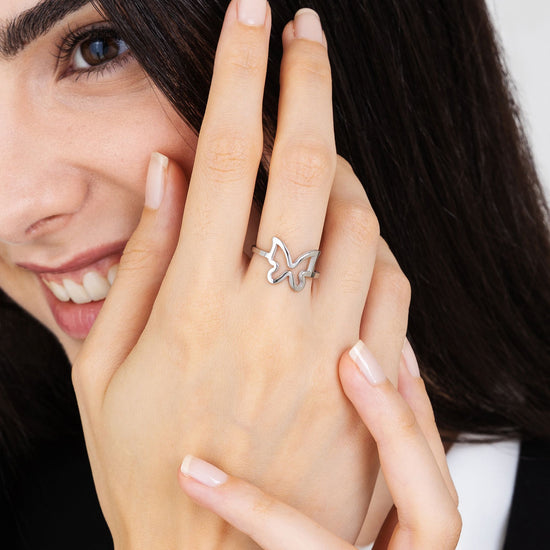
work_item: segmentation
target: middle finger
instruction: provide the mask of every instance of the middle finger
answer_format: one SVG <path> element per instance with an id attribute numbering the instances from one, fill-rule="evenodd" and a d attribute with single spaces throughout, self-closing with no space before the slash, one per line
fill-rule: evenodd
<path id="1" fill-rule="evenodd" d="M 184 267 L 192 264 L 194 270 L 200 269 L 202 275 L 218 271 L 222 263 L 230 274 L 241 264 L 243 244 L 247 228 L 256 177 L 263 149 L 262 106 L 268 55 L 271 16 L 267 0 L 243 1 L 234 0 L 228 8 L 218 46 L 208 103 L 201 129 L 182 224 L 180 239 L 176 256 Z"/>

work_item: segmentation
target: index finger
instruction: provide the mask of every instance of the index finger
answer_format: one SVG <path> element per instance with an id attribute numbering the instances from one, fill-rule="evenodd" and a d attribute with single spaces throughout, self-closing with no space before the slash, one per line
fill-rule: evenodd
<path id="1" fill-rule="evenodd" d="M 193 500 L 212 511 L 252 539 L 265 550 L 309 550 L 313 549 L 336 550 L 353 550 L 353 546 L 321 526 L 297 510 L 265 493 L 260 489 L 245 480 L 230 476 L 213 465 L 188 454 L 182 464 L 179 479 L 180 486 Z"/>
<path id="2" fill-rule="evenodd" d="M 211 266 L 209 259 L 219 266 L 220 259 L 224 262 L 240 262 L 245 238 L 257 173 L 263 149 L 262 106 L 267 64 L 271 23 L 271 14 L 266 0 L 233 0 L 227 11 L 217 50 L 212 82 L 207 107 L 199 137 L 193 172 L 190 184 L 182 226 L 180 246 L 182 263 L 188 262 L 189 254 L 200 259 L 207 272 Z"/>

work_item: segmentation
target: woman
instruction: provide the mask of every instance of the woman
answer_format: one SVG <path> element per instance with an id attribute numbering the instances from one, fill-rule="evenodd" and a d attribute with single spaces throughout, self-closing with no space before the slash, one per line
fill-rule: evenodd
<path id="1" fill-rule="evenodd" d="M 102 507 L 117 547 L 199 547 L 215 541 L 227 548 L 245 544 L 242 537 L 194 508 L 178 487 L 175 466 L 189 450 L 224 464 L 315 518 L 346 540 L 355 540 L 366 510 L 374 478 L 376 451 L 339 387 L 335 369 L 340 354 L 362 335 L 388 370 L 397 370 L 406 330 L 408 286 L 388 248 L 379 242 L 377 223 L 360 184 L 344 161 L 335 162 L 328 55 L 317 14 L 303 13 L 294 21 L 296 36 L 286 36 L 289 79 L 283 90 L 277 138 L 270 161 L 271 198 L 267 197 L 258 227 L 258 210 L 249 211 L 261 152 L 261 109 L 270 26 L 266 2 L 261 21 L 249 22 L 243 2 L 230 5 L 207 112 L 198 143 L 193 130 L 168 109 L 108 22 L 90 5 L 34 4 L 24 11 L 6 6 L 4 36 L 6 159 L 13 163 L 5 198 L 11 204 L 3 224 L 5 247 L 2 287 L 20 301 L 57 335 L 71 359 L 88 450 Z M 307 253 L 307 271 L 288 271 L 291 288 L 266 283 L 266 251 L 276 229 L 292 251 L 323 240 L 322 277 L 315 281 L 318 251 Z M 449 512 L 457 509 L 436 462 L 430 459 Z M 155 153 L 150 162 L 145 191 L 142 152 L 160 148 L 177 162 Z M 30 188 L 30 202 L 16 191 L 26 172 L 38 187 Z M 258 247 L 252 259 L 242 255 L 248 227 Z M 382 371 L 367 357 L 371 382 L 383 385 Z M 40 166 L 25 159 L 32 144 L 44 152 Z M 85 150 L 92 145 L 105 153 L 98 164 Z M 55 461 L 74 454 L 56 447 L 48 456 Z M 118 147 L 106 146 L 105 122 Z M 37 491 L 10 490 L 25 501 Z M 51 490 L 52 496 L 73 483 L 66 479 Z M 101 306 L 120 261 L 120 269 L 106 302 Z M 33 513 L 18 514 L 24 521 L 35 518 Z M 57 58 L 51 56 L 51 42 L 58 47 Z M 146 209 L 135 231 L 145 196 Z M 140 129 L 147 125 L 153 129 L 146 137 Z M 27 538 L 37 529 L 21 529 Z M 61 531 L 72 522 L 64 516 Z"/>
<path id="2" fill-rule="evenodd" d="M 471 6 L 370 6 L 353 3 L 334 12 L 330 5 L 316 5 L 322 16 L 333 57 L 337 145 L 366 186 L 388 241 L 413 284 L 414 298 L 409 332 L 432 390 L 440 426 L 450 434 L 460 431 L 546 436 L 547 396 L 541 382 L 548 352 L 546 328 L 548 286 L 542 260 L 549 252 L 532 169 L 521 146 L 502 83 L 490 34 L 483 8 L 474 2 Z M 82 72 L 82 59 L 72 51 L 91 37 L 75 34 L 63 45 L 61 61 L 78 62 L 80 71 L 73 80 L 91 87 L 78 97 L 64 79 L 59 79 L 64 118 L 47 119 L 47 93 L 28 116 L 24 143 L 43 144 L 43 131 L 32 120 L 47 120 L 51 134 L 65 146 L 79 144 L 82 155 L 80 162 L 48 164 L 46 181 L 68 180 L 72 183 L 49 194 L 41 180 L 41 196 L 62 201 L 68 212 L 75 212 L 90 188 L 89 183 L 103 176 L 84 149 L 92 144 L 101 155 L 101 167 L 111 175 L 108 186 L 97 186 L 99 197 L 109 195 L 110 201 L 102 201 L 106 223 L 96 225 L 98 242 L 106 235 L 129 233 L 141 204 L 122 182 L 127 177 L 129 152 L 119 148 L 126 143 L 137 157 L 144 155 L 129 138 L 139 131 L 143 150 L 162 135 L 165 142 L 159 148 L 182 164 L 185 173 L 190 173 L 190 162 L 173 143 L 193 143 L 195 133 L 172 116 L 173 126 L 158 116 L 158 109 L 171 109 L 162 95 L 154 106 L 149 102 L 138 103 L 144 80 L 125 73 L 125 94 L 116 94 L 120 81 L 105 84 L 98 76 L 107 76 L 113 65 L 102 63 L 99 73 Z M 225 6 L 174 5 L 167 19 L 164 4 L 148 3 L 146 11 L 138 4 L 105 7 L 139 61 L 195 130 L 199 128 L 209 80 L 208 59 L 213 59 L 213 47 Z M 3 286 L 13 298 L 60 334 L 47 310 L 33 304 L 34 280 L 13 269 L 14 261 L 2 271 Z M 12 159 L 8 176 L 17 183 L 24 167 L 30 182 L 41 157 L 12 137 L 2 158 Z M 40 214 L 38 226 L 5 217 L 5 241 L 18 242 L 17 228 L 31 228 L 31 235 L 49 234 L 62 219 Z M 273 72 L 268 77 L 265 111 L 267 145 L 274 140 L 276 87 Z M 88 329 L 60 305 L 56 319 L 75 328 L 72 339 L 59 335 L 70 356 L 76 354 L 78 330 Z M 110 57 L 115 42 L 115 59 L 122 59 L 119 36 L 95 29 L 95 43 L 99 40 Z M 281 29 L 297 6 L 277 5 L 274 9 L 275 28 Z M 394 342 L 384 363 L 397 365 L 400 347 Z M 342 12 L 349 23 L 344 38 L 336 34 Z M 366 54 L 350 58 L 350 44 L 365 46 Z M 298 253 L 312 248 L 311 239 L 290 248 Z M 54 273 L 43 278 L 60 294 Z M 108 257 L 100 268 L 106 272 L 117 262 Z M 126 215 L 121 217 L 113 206 L 124 201 Z M 254 255 L 255 266 L 265 268 L 265 258 Z M 262 250 L 269 249 L 269 237 L 258 244 Z M 92 318 L 97 312 L 93 304 L 85 310 Z M 536 372 L 529 380 L 516 372 Z M 105 136 L 106 114 L 112 124 Z M 352 94 L 361 89 L 364 102 Z M 479 40 L 471 47 L 474 29 Z M 144 125 L 151 131 L 145 136 L 140 132 Z M 385 345 L 375 355 L 383 357 Z M 75 111 L 84 117 L 75 122 Z M 494 372 L 500 374 L 495 388 Z M 397 334 L 404 328 L 391 328 Z"/>

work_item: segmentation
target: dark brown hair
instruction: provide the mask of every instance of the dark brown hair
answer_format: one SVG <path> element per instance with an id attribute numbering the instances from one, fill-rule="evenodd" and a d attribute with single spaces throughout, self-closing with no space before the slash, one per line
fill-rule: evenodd
<path id="1" fill-rule="evenodd" d="M 320 13 L 329 42 L 333 69 L 335 121 L 338 151 L 351 162 L 365 187 L 381 223 L 382 232 L 414 287 L 409 336 L 420 360 L 441 429 L 446 432 L 466 432 L 513 436 L 550 436 L 550 254 L 546 207 L 512 96 L 484 2 L 480 0 L 309 0 L 272 0 L 273 36 L 265 98 L 266 145 L 270 146 L 276 124 L 281 31 L 299 7 L 313 7 Z M 116 24 L 147 73 L 192 127 L 199 130 L 208 92 L 216 44 L 227 4 L 227 0 L 100 0 L 99 5 Z M 265 173 L 260 174 L 255 198 L 261 203 L 265 190 Z"/>
<path id="2" fill-rule="evenodd" d="M 335 122 L 338 152 L 352 163 L 368 194 L 381 223 L 382 231 L 414 288 L 408 335 L 418 356 L 442 432 L 449 435 L 464 432 L 510 437 L 550 437 L 550 251 L 546 207 L 483 0 L 309 0 L 272 0 L 273 35 L 265 97 L 264 122 L 267 148 L 272 144 L 276 123 L 282 28 L 300 6 L 313 7 L 320 13 L 328 39 L 333 69 Z M 215 49 L 228 0 L 97 0 L 96 4 L 110 17 L 151 79 L 198 133 L 208 93 Z M 28 417 L 16 407 L 28 400 L 14 400 L 6 389 L 0 397 L 0 436 L 6 439 L 7 423 L 24 428 Z M 70 382 L 67 365 L 51 347 L 51 336 L 41 336 L 44 361 L 63 365 L 50 372 L 50 380 L 59 380 L 62 389 Z M 3 356 L 0 368 L 13 373 L 26 360 Z M 256 198 L 260 205 L 265 192 L 266 172 L 260 169 Z M 19 329 L 2 333 L 2 339 L 21 338 Z M 32 390 L 46 400 L 53 397 L 35 384 Z M 77 415 L 72 396 L 60 397 Z M 26 316 L 16 324 L 31 326 Z M 23 374 L 14 385 L 25 385 Z M 46 430 L 41 421 L 35 429 Z M 32 335 L 40 330 L 32 325 Z"/>

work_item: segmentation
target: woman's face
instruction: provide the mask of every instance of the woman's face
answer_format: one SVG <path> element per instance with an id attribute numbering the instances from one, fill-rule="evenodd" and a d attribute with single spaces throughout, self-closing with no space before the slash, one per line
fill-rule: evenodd
<path id="1" fill-rule="evenodd" d="M 154 87 L 110 25 L 89 3 L 70 0 L 0 0 L 0 286 L 14 299 L 55 333 L 71 356 L 75 354 L 98 313 L 125 245 L 138 222 L 144 201 L 144 184 L 150 152 L 159 151 L 178 161 L 188 175 L 191 170 L 196 142 L 195 133 L 181 121 L 165 99 Z"/>

